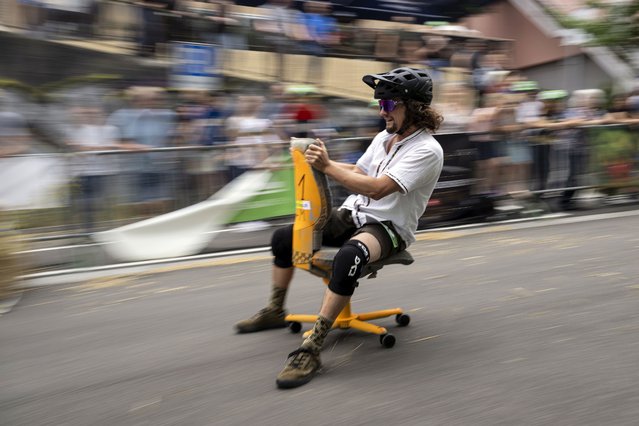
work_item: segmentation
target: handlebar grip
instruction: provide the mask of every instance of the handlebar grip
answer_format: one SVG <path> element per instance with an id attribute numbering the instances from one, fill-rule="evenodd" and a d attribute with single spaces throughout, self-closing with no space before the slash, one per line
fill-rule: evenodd
<path id="1" fill-rule="evenodd" d="M 303 153 L 304 153 L 309 146 L 314 143 L 315 143 L 315 139 L 311 138 L 301 138 L 291 137 L 290 142 L 291 147 L 293 150 L 297 150 Z"/>

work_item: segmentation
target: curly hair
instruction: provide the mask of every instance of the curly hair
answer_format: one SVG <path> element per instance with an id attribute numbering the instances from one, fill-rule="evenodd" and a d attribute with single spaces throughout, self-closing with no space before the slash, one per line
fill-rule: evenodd
<path id="1" fill-rule="evenodd" d="M 444 117 L 437 111 L 429 106 L 428 104 L 411 99 L 404 99 L 403 101 L 406 108 L 406 119 L 405 123 L 409 126 L 413 124 L 419 128 L 425 128 L 432 132 L 436 132 L 444 120 Z"/>

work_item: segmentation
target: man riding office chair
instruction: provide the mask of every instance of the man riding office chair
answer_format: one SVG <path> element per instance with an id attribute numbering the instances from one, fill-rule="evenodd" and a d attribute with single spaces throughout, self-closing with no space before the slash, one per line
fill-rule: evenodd
<path id="1" fill-rule="evenodd" d="M 299 348 L 290 354 L 276 381 L 279 388 L 297 387 L 310 381 L 321 367 L 319 354 L 326 336 L 333 326 L 340 313 L 347 307 L 364 267 L 368 264 L 389 258 L 406 249 L 415 239 L 414 234 L 443 167 L 443 150 L 431 133 L 435 132 L 443 120 L 442 116 L 430 107 L 433 95 L 433 83 L 426 71 L 403 67 L 381 74 L 365 75 L 362 80 L 374 90 L 374 97 L 379 100 L 380 116 L 386 121 L 386 129 L 378 134 L 355 165 L 337 162 L 330 159 L 323 141 L 316 139 L 303 153 L 306 162 L 352 192 L 340 207 L 332 210 L 322 230 L 322 244 L 339 248 L 332 261 L 332 271 L 319 313 L 312 329 Z M 244 333 L 288 326 L 284 306 L 285 297 L 294 272 L 293 251 L 293 225 L 276 230 L 271 241 L 274 257 L 272 291 L 269 305 L 250 318 L 236 324 L 237 332 Z"/>

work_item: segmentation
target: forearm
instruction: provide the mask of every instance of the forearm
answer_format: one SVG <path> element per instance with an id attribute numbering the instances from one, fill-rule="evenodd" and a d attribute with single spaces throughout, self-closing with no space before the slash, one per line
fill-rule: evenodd
<path id="1" fill-rule="evenodd" d="M 333 165 L 342 169 L 349 171 L 356 172 L 354 173 L 365 174 L 354 164 L 335 161 L 332 161 Z"/>
<path id="2" fill-rule="evenodd" d="M 343 186 L 350 191 L 359 194 L 371 197 L 372 198 L 377 199 L 379 191 L 378 179 L 364 174 L 354 165 L 340 162 L 330 161 L 329 165 L 324 169 L 324 173 Z"/>

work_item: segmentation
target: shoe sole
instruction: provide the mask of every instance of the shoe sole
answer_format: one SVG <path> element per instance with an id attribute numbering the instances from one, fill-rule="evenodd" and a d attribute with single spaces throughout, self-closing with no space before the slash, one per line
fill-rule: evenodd
<path id="1" fill-rule="evenodd" d="M 300 379 L 292 380 L 283 380 L 277 379 L 276 382 L 278 388 L 282 389 L 286 389 L 295 388 L 303 385 L 311 381 L 316 375 L 317 370 L 308 376 Z"/>

